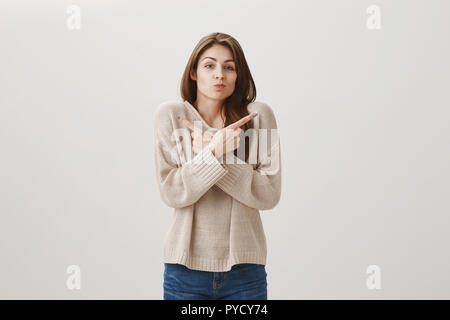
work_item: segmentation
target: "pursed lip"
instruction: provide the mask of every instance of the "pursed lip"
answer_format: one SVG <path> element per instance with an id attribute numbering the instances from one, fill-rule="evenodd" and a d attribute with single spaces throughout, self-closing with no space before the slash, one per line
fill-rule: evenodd
<path id="1" fill-rule="evenodd" d="M 217 87 L 225 87 L 225 85 L 223 84 L 217 84 L 213 86 Z"/>

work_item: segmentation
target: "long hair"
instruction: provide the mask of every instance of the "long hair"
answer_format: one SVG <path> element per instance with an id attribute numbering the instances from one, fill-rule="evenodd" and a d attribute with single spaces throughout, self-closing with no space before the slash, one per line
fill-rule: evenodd
<path id="1" fill-rule="evenodd" d="M 237 77 L 234 92 L 225 101 L 223 106 L 225 115 L 225 127 L 235 122 L 249 114 L 247 107 L 249 103 L 255 101 L 256 97 L 256 87 L 245 57 L 244 53 L 240 45 L 236 39 L 229 35 L 224 33 L 215 32 L 201 38 L 191 54 L 183 74 L 180 87 L 182 100 L 188 100 L 195 108 L 194 103 L 197 97 L 197 86 L 196 81 L 190 78 L 190 74 L 191 70 L 197 70 L 198 60 L 204 51 L 216 44 L 223 45 L 231 50 L 235 62 Z M 248 161 L 249 147 L 249 143 L 245 142 L 245 161 Z M 251 127 L 250 121 L 241 127 L 244 132 Z M 237 149 L 233 151 L 237 157 Z M 219 114 L 222 115 L 223 110 L 221 109 Z"/>

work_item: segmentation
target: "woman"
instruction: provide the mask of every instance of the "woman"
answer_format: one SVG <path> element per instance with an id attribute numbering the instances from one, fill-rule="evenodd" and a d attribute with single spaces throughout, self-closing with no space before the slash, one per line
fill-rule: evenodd
<path id="1" fill-rule="evenodd" d="M 183 102 L 164 102 L 155 110 L 154 127 L 155 164 L 158 185 L 162 200 L 174 210 L 174 219 L 165 239 L 164 254 L 164 299 L 267 299 L 267 274 L 265 269 L 267 250 L 265 236 L 259 210 L 270 210 L 279 203 L 281 192 L 281 166 L 280 147 L 275 116 L 268 104 L 255 101 L 256 89 L 241 46 L 232 36 L 221 33 L 213 33 L 202 38 L 194 49 L 188 62 L 181 83 L 181 94 Z"/>

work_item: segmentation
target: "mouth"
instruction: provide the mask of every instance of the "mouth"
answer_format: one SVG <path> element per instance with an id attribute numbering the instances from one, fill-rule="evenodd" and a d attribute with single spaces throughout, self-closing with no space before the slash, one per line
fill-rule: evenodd
<path id="1" fill-rule="evenodd" d="M 218 84 L 213 86 L 216 88 L 221 89 L 225 87 L 226 86 L 222 84 Z"/>

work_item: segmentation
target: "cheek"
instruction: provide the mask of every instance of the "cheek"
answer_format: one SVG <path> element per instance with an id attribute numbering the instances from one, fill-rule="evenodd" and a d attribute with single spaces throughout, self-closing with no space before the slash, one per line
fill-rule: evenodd
<path id="1" fill-rule="evenodd" d="M 228 80 L 229 84 L 230 87 L 234 88 L 235 86 L 236 81 L 237 77 L 237 75 L 235 74 L 233 75 L 231 75 Z"/>
<path id="2" fill-rule="evenodd" d="M 230 75 L 229 79 L 230 83 L 235 84 L 235 83 L 237 79 L 237 75 L 238 74 L 234 73 Z"/>
<path id="3" fill-rule="evenodd" d="M 197 82 L 200 84 L 205 84 L 207 81 L 207 77 L 208 77 L 207 73 L 203 70 L 199 70 L 198 72 L 197 70 Z"/>

